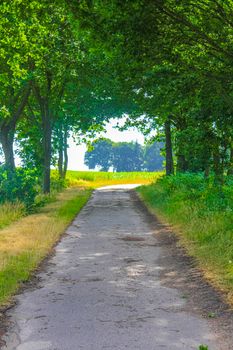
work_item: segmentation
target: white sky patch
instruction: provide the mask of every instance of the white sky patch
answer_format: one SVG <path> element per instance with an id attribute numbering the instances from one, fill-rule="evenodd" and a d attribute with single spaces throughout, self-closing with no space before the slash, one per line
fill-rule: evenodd
<path id="1" fill-rule="evenodd" d="M 120 131 L 114 128 L 120 120 L 111 120 L 106 126 L 106 132 L 101 133 L 100 137 L 108 138 L 115 142 L 129 142 L 134 141 L 144 145 L 144 137 L 142 133 L 138 132 L 136 128 L 131 128 L 125 131 Z M 68 170 L 88 170 L 84 163 L 84 157 L 86 150 L 86 145 L 84 144 L 77 146 L 71 137 L 69 140 L 68 158 L 69 156 Z"/>

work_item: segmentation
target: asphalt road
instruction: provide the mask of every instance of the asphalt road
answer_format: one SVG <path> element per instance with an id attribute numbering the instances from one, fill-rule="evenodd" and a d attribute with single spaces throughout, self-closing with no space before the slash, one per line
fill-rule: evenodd
<path id="1" fill-rule="evenodd" d="M 11 325 L 5 339 L 7 345 L 2 349 L 13 350 L 115 350 L 159 350 L 198 349 L 200 344 L 207 344 L 210 350 L 220 350 L 216 345 L 216 334 L 210 329 L 209 321 L 185 308 L 186 301 L 179 290 L 162 286 L 160 279 L 160 273 L 163 268 L 158 262 L 163 249 L 158 245 L 151 225 L 145 212 L 138 205 L 136 197 L 131 195 L 130 186 L 116 186 L 95 191 L 89 202 L 67 230 L 66 234 L 56 248 L 56 253 L 49 261 L 45 269 L 39 273 L 37 286 L 26 290 L 17 297 L 17 304 L 9 313 Z"/>

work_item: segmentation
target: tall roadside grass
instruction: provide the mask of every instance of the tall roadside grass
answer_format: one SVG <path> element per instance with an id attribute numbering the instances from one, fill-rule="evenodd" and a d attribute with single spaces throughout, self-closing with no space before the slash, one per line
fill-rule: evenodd
<path id="1" fill-rule="evenodd" d="M 44 206 L 39 212 L 22 218 L 16 222 L 0 230 L 0 304 L 3 305 L 7 302 L 12 294 L 14 294 L 23 281 L 28 280 L 32 272 L 38 265 L 43 258 L 47 255 L 66 227 L 85 204 L 89 198 L 92 191 L 87 189 L 73 188 L 62 192 L 57 196 L 56 200 Z"/>
<path id="2" fill-rule="evenodd" d="M 1 205 L 0 206 L 0 229 L 1 229 L 13 222 L 24 216 L 26 212 L 25 207 L 22 203 L 18 202 L 14 203 L 10 203 L 8 202 Z"/>
<path id="3" fill-rule="evenodd" d="M 207 278 L 211 280 L 215 285 L 225 291 L 229 302 L 233 303 L 233 178 L 227 178 L 226 183 L 223 187 L 218 187 L 211 178 L 208 182 L 200 175 L 184 174 L 182 175 L 164 177 L 155 183 L 148 186 L 143 186 L 138 189 L 140 195 L 151 210 L 155 212 L 158 217 L 172 225 L 179 236 L 181 240 L 181 244 L 185 246 L 188 252 L 197 259 Z"/>

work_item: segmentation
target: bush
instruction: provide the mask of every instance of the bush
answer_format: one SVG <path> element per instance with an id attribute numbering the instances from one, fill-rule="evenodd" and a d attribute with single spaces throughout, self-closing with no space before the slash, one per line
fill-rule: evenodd
<path id="1" fill-rule="evenodd" d="M 205 207 L 205 213 L 224 210 L 227 211 L 232 211 L 233 205 L 233 194 L 232 179 L 227 178 L 224 187 L 219 186 L 218 187 L 214 181 L 214 177 L 210 177 L 208 180 L 204 179 L 204 175 L 200 174 L 185 173 L 167 177 L 160 178 L 154 186 L 154 188 L 162 197 L 167 199 L 172 197 L 173 202 L 182 200 L 183 201 L 189 202 L 190 205 L 195 202 L 198 202 L 199 205 Z"/>
<path id="2" fill-rule="evenodd" d="M 7 177 L 7 173 L 4 167 L 0 167 L 0 204 L 7 202 L 13 203 L 20 202 L 24 204 L 28 212 L 34 206 L 35 198 L 38 192 L 37 186 L 38 182 L 38 178 L 36 176 L 35 172 L 31 170 L 27 170 L 20 168 L 16 169 L 14 173 L 9 177 Z"/>
<path id="3" fill-rule="evenodd" d="M 51 173 L 51 192 L 59 192 L 63 189 L 67 187 L 69 187 L 68 184 L 68 180 L 66 179 L 62 179 L 60 178 L 58 173 L 54 171 L 52 172 Z"/>

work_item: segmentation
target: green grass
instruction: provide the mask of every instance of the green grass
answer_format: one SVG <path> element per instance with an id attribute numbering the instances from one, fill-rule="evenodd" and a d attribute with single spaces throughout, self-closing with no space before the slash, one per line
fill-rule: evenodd
<path id="1" fill-rule="evenodd" d="M 233 179 L 229 177 L 222 189 L 216 186 L 212 180 L 207 182 L 201 175 L 184 174 L 165 178 L 165 177 L 155 183 L 148 186 L 143 186 L 138 189 L 139 193 L 151 210 L 155 212 L 160 219 L 173 225 L 175 231 L 179 235 L 181 242 L 186 248 L 189 253 L 196 258 L 203 270 L 207 278 L 211 280 L 216 286 L 225 291 L 228 300 L 233 304 L 233 185 Z"/>
<path id="2" fill-rule="evenodd" d="M 85 190 L 80 192 L 79 196 L 75 197 L 76 198 L 71 199 L 66 202 L 57 210 L 56 215 L 60 220 L 64 220 L 67 224 L 68 223 L 73 219 L 86 203 L 89 198 L 92 191 L 90 190 Z"/>
<path id="3" fill-rule="evenodd" d="M 24 216 L 26 212 L 25 207 L 22 203 L 18 202 L 16 203 L 5 203 L 1 205 L 0 206 L 0 229 L 1 229 L 13 222 Z"/>

